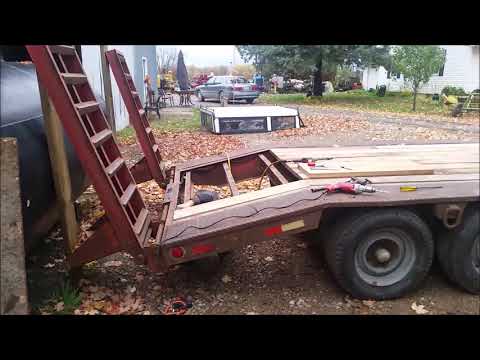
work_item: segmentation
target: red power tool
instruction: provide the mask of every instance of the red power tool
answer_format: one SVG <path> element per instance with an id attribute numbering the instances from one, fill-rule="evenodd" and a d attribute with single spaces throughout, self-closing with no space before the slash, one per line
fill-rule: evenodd
<path id="1" fill-rule="evenodd" d="M 327 193 L 338 192 L 352 194 L 369 193 L 373 193 L 379 191 L 373 187 L 368 185 L 362 185 L 357 183 L 347 182 L 343 182 L 339 183 L 333 184 L 311 189 L 312 192 L 326 191 Z"/>

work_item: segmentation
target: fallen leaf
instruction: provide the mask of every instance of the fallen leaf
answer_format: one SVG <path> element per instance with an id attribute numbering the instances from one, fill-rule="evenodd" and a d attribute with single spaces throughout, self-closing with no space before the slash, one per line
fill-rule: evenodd
<path id="1" fill-rule="evenodd" d="M 55 267 L 55 264 L 51 263 L 48 263 L 43 266 L 45 268 L 51 268 Z"/>
<path id="2" fill-rule="evenodd" d="M 95 305 L 93 305 L 96 310 L 100 310 L 100 311 L 104 309 L 106 306 L 106 302 L 104 301 L 98 301 L 93 304 Z"/>
<path id="3" fill-rule="evenodd" d="M 274 260 L 273 257 L 268 256 L 268 257 L 265 258 L 265 261 L 270 262 L 272 262 Z"/>
<path id="4" fill-rule="evenodd" d="M 228 275 L 224 275 L 222 278 L 222 282 L 227 283 L 231 282 L 232 280 L 230 276 Z"/>
<path id="5" fill-rule="evenodd" d="M 370 308 L 374 306 L 376 302 L 372 300 L 363 300 L 362 302 L 365 306 L 370 307 Z"/>
<path id="6" fill-rule="evenodd" d="M 64 310 L 64 303 L 62 302 L 60 302 L 56 304 L 55 307 L 55 311 L 59 312 Z"/>
<path id="7" fill-rule="evenodd" d="M 415 311 L 417 315 L 418 314 L 424 314 L 428 313 L 428 309 L 427 311 L 424 307 L 424 305 L 417 305 L 415 301 L 411 306 L 411 309 Z"/>

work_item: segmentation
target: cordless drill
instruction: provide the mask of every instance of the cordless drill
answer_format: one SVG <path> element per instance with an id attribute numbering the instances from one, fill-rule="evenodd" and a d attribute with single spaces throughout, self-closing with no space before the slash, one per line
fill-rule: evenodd
<path id="1" fill-rule="evenodd" d="M 363 185 L 355 183 L 347 182 L 342 182 L 340 183 L 333 184 L 311 189 L 312 192 L 326 191 L 328 193 L 340 192 L 345 193 L 352 194 L 369 193 L 373 193 L 378 191 L 374 187 L 367 185 Z"/>

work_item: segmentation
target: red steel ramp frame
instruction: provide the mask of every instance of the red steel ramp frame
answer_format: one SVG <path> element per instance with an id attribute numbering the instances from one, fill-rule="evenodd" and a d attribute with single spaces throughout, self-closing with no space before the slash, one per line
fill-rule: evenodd
<path id="1" fill-rule="evenodd" d="M 57 46 L 38 45 L 26 47 L 36 67 L 40 82 L 45 87 L 58 115 L 84 169 L 92 182 L 105 210 L 106 215 L 96 224 L 98 228 L 87 240 L 76 249 L 69 260 L 71 266 L 75 267 L 119 251 L 128 251 L 140 264 L 145 262 L 145 248 L 156 225 L 151 223 L 151 217 L 138 190 L 137 185 L 120 152 L 109 125 L 93 93 L 74 46 Z"/>
<path id="2" fill-rule="evenodd" d="M 165 188 L 168 180 L 164 168 L 158 146 L 153 135 L 151 127 L 135 86 L 124 56 L 117 50 L 114 49 L 106 52 L 106 57 L 118 86 L 120 93 L 125 104 L 142 150 L 143 156 L 131 169 L 133 176 L 137 182 L 144 182 L 153 179 L 163 188 Z"/>

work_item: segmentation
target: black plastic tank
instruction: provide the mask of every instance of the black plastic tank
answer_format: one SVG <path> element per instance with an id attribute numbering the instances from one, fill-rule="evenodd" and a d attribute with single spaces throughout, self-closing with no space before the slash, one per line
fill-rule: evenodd
<path id="1" fill-rule="evenodd" d="M 49 157 L 46 137 L 35 66 L 31 63 L 9 62 L 0 59 L 0 137 L 13 137 L 17 139 L 19 155 L 19 164 L 21 195 L 25 245 L 28 251 L 41 238 L 45 236 L 58 221 L 58 211 L 56 207 L 56 198 Z M 64 136 L 74 198 L 78 197 L 85 189 L 89 183 L 81 165 L 67 136 Z M 101 97 L 95 94 L 104 111 L 104 102 Z"/>

